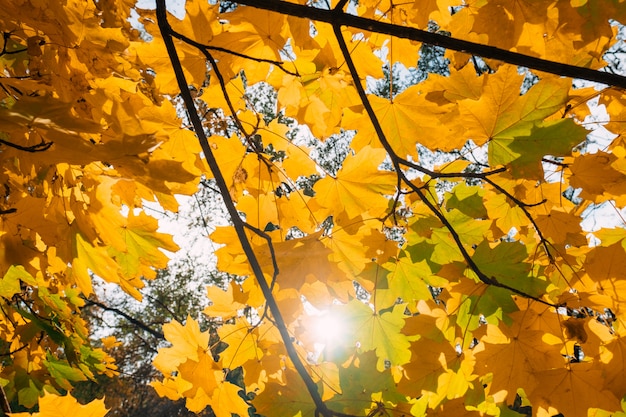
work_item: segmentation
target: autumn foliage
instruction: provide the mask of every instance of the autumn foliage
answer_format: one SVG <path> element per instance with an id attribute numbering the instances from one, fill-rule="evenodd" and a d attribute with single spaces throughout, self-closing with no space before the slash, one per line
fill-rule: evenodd
<path id="1" fill-rule="evenodd" d="M 193 318 L 165 325 L 162 330 L 171 346 L 160 350 L 153 363 L 164 377 L 151 385 L 162 396 L 184 400 L 191 411 L 211 409 L 217 417 L 258 415 L 275 416 L 473 415 L 513 416 L 528 412 L 540 416 L 623 416 L 626 411 L 626 234 L 623 220 L 599 222 L 592 230 L 581 223 L 602 207 L 620 214 L 626 203 L 625 78 L 605 70 L 604 54 L 617 43 L 618 22 L 626 23 L 626 4 L 619 1 L 406 1 L 384 0 L 284 2 L 279 0 L 187 1 L 182 20 L 166 12 L 165 0 L 157 0 L 156 10 L 141 10 L 130 0 L 44 2 L 8 0 L 0 8 L 0 164 L 0 355 L 0 383 L 5 413 L 10 403 L 39 408 L 38 415 L 70 414 L 101 417 L 107 412 L 100 401 L 83 407 L 68 395 L 74 384 L 117 369 L 106 352 L 115 342 L 94 343 L 79 311 L 92 291 L 94 274 L 139 298 L 144 279 L 153 279 L 177 246 L 143 207 L 147 202 L 177 211 L 176 194 L 192 195 L 201 177 L 214 181 L 233 225 L 216 228 L 209 238 L 221 246 L 216 252 L 219 270 L 241 277 L 222 288 L 209 286 L 207 315 L 222 321 L 213 338 Z M 400 90 L 392 80 L 394 64 L 415 67 L 425 42 L 443 47 L 447 71 Z M 350 138 L 348 154 L 332 168 L 319 162 L 319 147 L 339 134 Z M 271 115 L 254 104 L 250 88 L 261 83 L 272 88 Z M 372 82 L 388 77 L 388 91 L 374 94 Z M 573 82 L 573 77 L 603 84 Z"/>

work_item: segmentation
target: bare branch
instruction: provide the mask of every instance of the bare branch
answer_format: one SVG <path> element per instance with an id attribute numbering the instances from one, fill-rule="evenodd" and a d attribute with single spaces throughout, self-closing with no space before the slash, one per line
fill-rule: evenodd
<path id="1" fill-rule="evenodd" d="M 302 379 L 319 413 L 325 417 L 331 417 L 332 413 L 322 400 L 316 384 L 308 373 L 297 352 L 279 308 L 271 292 L 270 287 L 265 279 L 261 266 L 246 233 L 246 227 L 238 212 L 232 199 L 227 185 L 205 133 L 192 96 L 190 92 L 172 36 L 172 30 L 167 20 L 165 0 L 157 0 L 156 12 L 158 25 L 174 70 L 181 95 L 190 119 L 203 151 L 207 162 L 222 196 L 229 215 L 231 219 L 240 242 L 256 279 L 269 307 L 284 344 L 287 353 L 297 372 Z"/>
<path id="2" fill-rule="evenodd" d="M 42 142 L 38 144 L 30 146 L 24 146 L 18 145 L 12 142 L 0 139 L 0 143 L 18 150 L 24 151 L 32 153 L 41 152 L 49 149 L 53 144 L 53 142 Z"/>
<path id="3" fill-rule="evenodd" d="M 93 305 L 98 307 L 106 311 L 112 312 L 124 318 L 134 325 L 149 333 L 158 339 L 165 340 L 164 334 L 158 331 L 151 328 L 147 325 L 141 321 L 131 316 L 125 312 L 113 307 L 108 306 L 95 300 L 84 297 L 82 297 L 88 305 Z"/>
<path id="4" fill-rule="evenodd" d="M 558 306 L 497 281 L 496 277 L 489 277 L 479 268 L 470 255 L 462 242 L 458 233 L 439 208 L 434 205 L 428 198 L 421 189 L 411 182 L 405 175 L 401 168 L 401 163 L 387 139 L 362 85 L 358 75 L 357 70 L 351 57 L 339 25 L 333 25 L 335 35 L 353 80 L 353 82 L 368 116 L 372 122 L 380 142 L 390 157 L 397 174 L 402 177 L 403 182 L 413 191 L 417 194 L 422 201 L 429 209 L 442 223 L 447 228 L 456 244 L 467 265 L 477 276 L 479 280 L 485 284 L 505 289 L 524 297 L 554 307 Z"/>
<path id="5" fill-rule="evenodd" d="M 339 10 L 326 10 L 279 0 L 236 0 L 239 4 L 277 12 L 284 14 L 342 26 L 346 26 L 421 42 L 442 47 L 448 49 L 499 61 L 561 76 L 586 80 L 626 89 L 626 77 L 610 73 L 572 65 L 542 59 L 531 56 L 477 43 L 466 41 L 427 31 L 409 27 L 386 23 L 349 14 Z"/>

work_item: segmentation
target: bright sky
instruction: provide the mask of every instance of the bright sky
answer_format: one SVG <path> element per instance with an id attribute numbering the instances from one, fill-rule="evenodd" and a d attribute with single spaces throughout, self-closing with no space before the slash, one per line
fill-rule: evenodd
<path id="1" fill-rule="evenodd" d="M 185 12 L 185 4 L 186 0 L 166 0 L 166 4 L 167 10 L 175 16 L 180 19 L 184 18 Z M 155 0 L 137 0 L 136 7 L 142 9 L 152 10 L 156 8 Z"/>

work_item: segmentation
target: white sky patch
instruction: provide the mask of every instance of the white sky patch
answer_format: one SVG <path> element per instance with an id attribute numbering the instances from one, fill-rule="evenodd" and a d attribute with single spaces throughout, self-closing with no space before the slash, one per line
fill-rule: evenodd
<path id="1" fill-rule="evenodd" d="M 166 7 L 169 12 L 178 19 L 181 20 L 185 17 L 185 6 L 186 0 L 166 0 Z M 156 4 L 155 0 L 138 0 L 135 6 L 140 9 L 150 10 L 154 10 L 156 8 Z"/>
<path id="2" fill-rule="evenodd" d="M 219 226 L 224 226 L 228 224 L 227 215 L 217 216 L 215 211 L 211 210 L 211 217 L 208 223 L 209 231 L 203 225 L 191 224 L 201 216 L 206 216 L 208 213 L 201 213 L 193 209 L 194 196 L 175 195 L 180 207 L 178 215 L 164 212 L 158 203 L 144 201 L 144 207 L 150 215 L 158 219 L 159 225 L 158 232 L 172 235 L 175 242 L 181 249 L 174 253 L 164 251 L 170 259 L 169 268 L 174 269 L 179 265 L 194 264 L 190 282 L 202 282 L 207 272 L 216 268 L 217 259 L 214 253 L 222 245 L 217 245 L 210 240 L 208 236 Z"/>
<path id="3" fill-rule="evenodd" d="M 607 113 L 605 105 L 599 105 L 599 96 L 590 100 L 587 104 L 590 110 L 590 114 L 585 119 L 582 124 L 586 129 L 594 129 L 587 135 L 586 150 L 587 153 L 595 153 L 606 149 L 617 136 L 604 128 L 604 126 L 610 118 L 609 114 Z"/>
<path id="4" fill-rule="evenodd" d="M 583 212 L 581 226 L 584 231 L 593 232 L 602 228 L 621 227 L 625 227 L 626 209 L 620 209 L 616 207 L 613 201 L 607 201 L 600 204 L 590 206 Z"/>

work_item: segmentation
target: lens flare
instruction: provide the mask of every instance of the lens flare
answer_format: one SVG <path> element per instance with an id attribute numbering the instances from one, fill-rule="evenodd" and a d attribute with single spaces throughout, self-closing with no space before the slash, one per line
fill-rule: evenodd
<path id="1" fill-rule="evenodd" d="M 328 310 L 322 311 L 315 309 L 308 309 L 308 316 L 306 320 L 306 326 L 309 337 L 307 339 L 312 342 L 312 351 L 309 352 L 309 361 L 313 363 L 318 363 L 323 361 L 328 351 L 338 347 L 342 344 L 346 330 L 344 323 L 339 316 Z"/>

